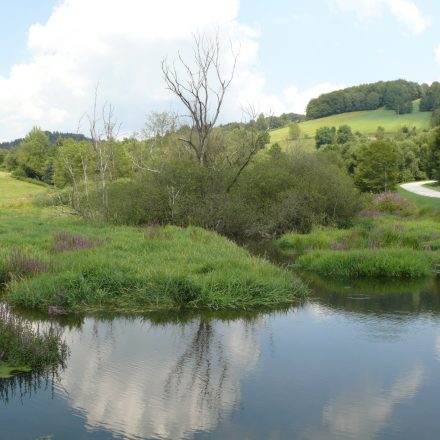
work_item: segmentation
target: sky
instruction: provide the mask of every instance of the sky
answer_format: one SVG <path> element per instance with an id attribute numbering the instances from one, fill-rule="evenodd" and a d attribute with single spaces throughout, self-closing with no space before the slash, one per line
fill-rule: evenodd
<path id="1" fill-rule="evenodd" d="M 284 112 L 304 112 L 308 101 L 322 93 L 352 85 L 400 78 L 420 82 L 440 81 L 440 32 L 440 2 L 436 0 L 278 0 L 266 1 L 243 0 L 0 0 L 0 142 L 24 136 L 34 125 L 46 130 L 88 133 L 83 115 L 91 111 L 97 86 L 99 107 L 111 103 L 121 126 L 121 135 L 131 135 L 143 129 L 148 114 L 154 111 L 181 112 L 179 104 L 165 86 L 160 66 L 165 57 L 171 64 L 179 52 L 190 64 L 194 33 L 211 36 L 218 32 L 222 50 L 221 64 L 225 76 L 232 67 L 231 49 L 238 54 L 238 64 L 221 113 L 221 122 L 244 119 L 243 109 L 250 106 L 266 114 L 280 114 Z"/>

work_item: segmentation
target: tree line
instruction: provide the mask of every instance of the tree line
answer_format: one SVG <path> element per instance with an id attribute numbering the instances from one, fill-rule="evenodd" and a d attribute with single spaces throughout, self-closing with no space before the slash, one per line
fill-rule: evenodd
<path id="1" fill-rule="evenodd" d="M 49 144 L 53 145 L 57 143 L 61 139 L 69 139 L 67 138 L 78 140 L 83 140 L 87 138 L 81 133 L 67 133 L 55 131 L 54 132 L 48 131 L 44 131 L 44 134 L 47 136 Z M 23 142 L 24 138 L 19 138 L 11 141 L 1 142 L 0 145 L 0 149 L 4 149 L 7 150 L 15 148 L 19 146 Z"/>
<path id="2" fill-rule="evenodd" d="M 320 95 L 319 97 L 311 100 L 307 105 L 306 114 L 306 119 L 316 119 L 332 115 L 348 112 L 367 110 L 374 110 L 383 107 L 389 110 L 393 110 L 398 114 L 411 113 L 413 109 L 412 101 L 421 98 L 426 92 L 428 85 L 424 84 L 420 85 L 414 82 L 399 79 L 394 81 L 381 81 L 347 88 Z"/>
<path id="3" fill-rule="evenodd" d="M 440 83 L 435 81 L 427 88 L 425 93 L 420 102 L 420 111 L 429 111 L 433 112 L 431 122 L 433 126 L 440 126 Z"/>
<path id="4" fill-rule="evenodd" d="M 419 131 L 415 128 L 403 127 L 392 137 L 385 137 L 385 131 L 382 127 L 378 127 L 374 136 L 367 136 L 358 132 L 354 133 L 348 125 L 337 127 L 322 127 L 317 130 L 315 139 L 316 147 L 319 152 L 333 157 L 335 161 L 343 164 L 347 172 L 353 178 L 356 185 L 362 192 L 378 192 L 394 190 L 397 184 L 401 182 L 429 179 L 440 180 L 440 126 L 430 130 Z"/>

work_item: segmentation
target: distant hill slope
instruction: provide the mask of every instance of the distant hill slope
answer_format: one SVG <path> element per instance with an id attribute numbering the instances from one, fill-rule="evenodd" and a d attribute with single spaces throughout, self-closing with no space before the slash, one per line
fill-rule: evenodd
<path id="1" fill-rule="evenodd" d="M 419 112 L 419 100 L 413 101 L 414 109 L 413 113 L 398 115 L 392 110 L 386 110 L 383 108 L 375 110 L 344 113 L 313 120 L 304 121 L 299 124 L 301 131 L 301 137 L 314 137 L 317 129 L 324 126 L 334 127 L 338 127 L 342 125 L 349 125 L 353 132 L 359 131 L 365 134 L 374 134 L 378 126 L 382 126 L 387 133 L 396 133 L 402 126 L 414 127 L 421 129 L 430 128 L 431 116 L 431 112 Z M 289 133 L 287 126 L 282 128 L 270 131 L 271 143 L 284 143 Z"/>
<path id="2" fill-rule="evenodd" d="M 64 139 L 71 138 L 79 141 L 88 139 L 82 134 L 72 133 L 55 132 L 45 131 L 45 133 L 48 137 L 51 145 L 55 144 L 58 140 L 60 138 Z M 17 147 L 23 141 L 23 137 L 9 142 L 4 142 L 0 143 L 0 148 L 5 149 L 9 149 Z"/>

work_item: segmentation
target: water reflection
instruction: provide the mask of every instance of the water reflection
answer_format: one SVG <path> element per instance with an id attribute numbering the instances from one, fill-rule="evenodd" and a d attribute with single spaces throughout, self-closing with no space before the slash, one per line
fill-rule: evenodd
<path id="1" fill-rule="evenodd" d="M 79 335 L 71 334 L 71 357 L 69 366 L 60 383 L 67 393 L 67 398 L 72 406 L 84 413 L 89 429 L 104 427 L 127 438 L 183 438 L 189 433 L 197 431 L 209 431 L 240 402 L 240 380 L 254 369 L 260 355 L 258 333 L 263 320 L 223 322 L 201 317 L 181 326 L 162 325 L 160 331 L 152 323 L 126 320 L 115 321 L 111 324 L 94 320 L 86 320 Z"/>
<path id="2" fill-rule="evenodd" d="M 67 367 L 58 380 L 38 383 L 30 376 L 0 386 L 0 397 L 6 404 L 0 414 L 0 438 L 33 439 L 43 434 L 54 433 L 54 440 L 100 439 L 207 439 L 265 439 L 269 438 L 338 439 L 370 439 L 437 438 L 440 431 L 440 419 L 437 414 L 440 403 L 440 305 L 438 285 L 434 282 L 424 282 L 417 284 L 381 286 L 376 292 L 373 286 L 315 285 L 313 299 L 299 308 L 273 313 L 230 316 L 225 314 L 158 314 L 145 317 L 89 317 L 64 322 L 66 336 L 71 352 Z"/>
<path id="3" fill-rule="evenodd" d="M 8 378 L 0 379 L 0 401 L 7 405 L 10 400 L 18 400 L 22 403 L 24 399 L 30 399 L 40 391 L 44 392 L 50 390 L 53 394 L 54 384 L 59 375 L 55 372 L 36 373 L 32 372 L 30 373 L 25 373 L 17 374 Z"/>
<path id="4" fill-rule="evenodd" d="M 436 356 L 438 361 L 440 362 L 440 335 L 438 335 L 436 339 L 435 348 Z"/>
<path id="5" fill-rule="evenodd" d="M 361 389 L 357 391 L 347 391 L 332 399 L 324 406 L 322 417 L 327 429 L 321 431 L 313 428 L 306 430 L 302 437 L 306 439 L 318 439 L 322 438 L 331 439 L 349 438 L 356 439 L 373 439 L 382 428 L 392 414 L 394 407 L 403 401 L 413 398 L 424 379 L 424 368 L 420 365 L 415 365 L 411 370 L 397 377 L 389 389 L 379 387 L 377 384 L 367 384 Z"/>

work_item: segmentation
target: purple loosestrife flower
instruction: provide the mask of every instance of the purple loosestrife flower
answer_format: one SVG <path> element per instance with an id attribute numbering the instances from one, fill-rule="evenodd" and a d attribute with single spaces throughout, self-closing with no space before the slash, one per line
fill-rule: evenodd
<path id="1" fill-rule="evenodd" d="M 56 252 L 60 252 L 76 250 L 83 249 L 88 249 L 96 247 L 102 245 L 102 241 L 94 239 L 89 238 L 81 235 L 73 235 L 66 233 L 57 233 L 54 238 L 55 244 L 54 242 L 53 251 Z"/>

